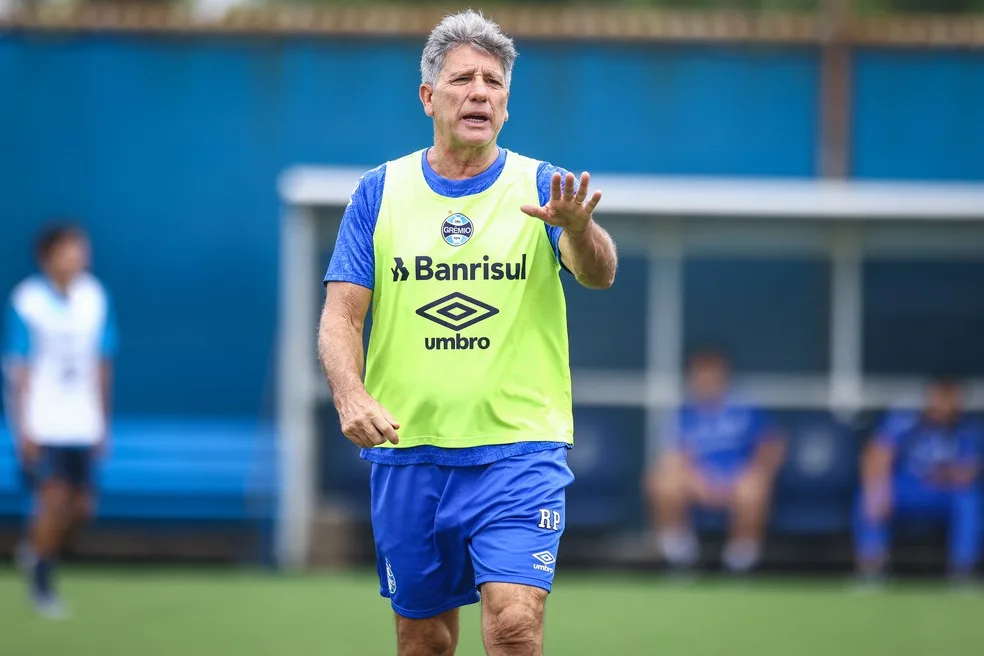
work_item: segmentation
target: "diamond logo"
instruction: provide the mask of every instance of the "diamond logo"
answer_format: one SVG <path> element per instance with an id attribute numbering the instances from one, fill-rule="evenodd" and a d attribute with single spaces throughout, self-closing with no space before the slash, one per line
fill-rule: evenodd
<path id="1" fill-rule="evenodd" d="M 532 557 L 538 560 L 545 565 L 549 565 L 555 562 L 554 556 L 548 551 L 544 551 L 538 553 L 532 554 Z"/>
<path id="2" fill-rule="evenodd" d="M 487 304 L 459 292 L 454 292 L 417 309 L 416 313 L 420 316 L 425 318 L 453 331 L 460 331 L 477 323 L 497 314 L 499 310 Z"/>

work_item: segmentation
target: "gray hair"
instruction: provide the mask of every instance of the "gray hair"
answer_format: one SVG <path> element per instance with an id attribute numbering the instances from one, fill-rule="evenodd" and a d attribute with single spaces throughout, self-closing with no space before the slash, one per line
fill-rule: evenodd
<path id="1" fill-rule="evenodd" d="M 469 46 L 492 55 L 500 61 L 504 69 L 506 89 L 510 86 L 512 70 L 518 54 L 512 39 L 504 34 L 496 23 L 487 18 L 480 12 L 469 9 L 456 14 L 446 16 L 431 32 L 423 50 L 420 67 L 423 83 L 433 86 L 444 66 L 448 53 L 459 46 Z"/>

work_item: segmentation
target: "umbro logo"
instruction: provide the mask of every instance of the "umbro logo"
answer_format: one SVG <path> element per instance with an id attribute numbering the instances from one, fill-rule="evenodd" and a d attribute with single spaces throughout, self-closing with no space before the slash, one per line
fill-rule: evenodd
<path id="1" fill-rule="evenodd" d="M 459 292 L 455 292 L 425 305 L 415 311 L 418 315 L 456 332 L 460 331 L 497 314 L 499 309 Z"/>
<path id="2" fill-rule="evenodd" d="M 556 559 L 554 557 L 549 551 L 545 551 L 533 554 L 532 553 L 532 557 L 538 560 L 545 565 L 549 565 L 555 562 Z"/>

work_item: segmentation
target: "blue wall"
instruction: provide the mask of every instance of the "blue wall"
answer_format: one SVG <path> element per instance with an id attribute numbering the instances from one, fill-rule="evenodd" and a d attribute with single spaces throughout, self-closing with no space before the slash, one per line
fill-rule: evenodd
<path id="1" fill-rule="evenodd" d="M 417 101 L 419 43 L 396 41 L 257 40 L 6 34 L 0 38 L 0 269 L 0 287 L 4 292 L 31 269 L 28 245 L 39 224 L 53 215 L 72 215 L 87 223 L 95 239 L 96 270 L 114 291 L 124 339 L 118 374 L 118 409 L 126 414 L 268 414 L 272 406 L 279 208 L 274 181 L 283 168 L 296 163 L 332 163 L 369 166 L 427 144 L 431 129 Z M 815 174 L 816 57 L 800 50 L 522 44 L 512 92 L 511 118 L 502 136 L 503 145 L 577 170 L 702 174 L 804 176 Z"/>
<path id="2" fill-rule="evenodd" d="M 856 176 L 864 178 L 955 180 L 984 180 L 984 53 L 968 51 L 948 51 L 864 50 L 857 54 L 854 90 L 855 108 L 852 168 Z"/>
<path id="3" fill-rule="evenodd" d="M 42 220 L 59 215 L 79 216 L 94 234 L 97 271 L 115 293 L 124 339 L 118 378 L 118 408 L 125 414 L 263 415 L 272 409 L 278 254 L 277 174 L 294 163 L 318 163 L 369 166 L 427 144 L 431 129 L 417 102 L 419 42 L 392 40 L 262 40 L 6 34 L 0 38 L 0 287 L 4 292 L 31 269 L 29 242 Z M 803 177 L 816 175 L 817 54 L 799 49 L 521 43 L 503 146 L 575 169 L 614 172 Z M 852 166 L 857 176 L 869 178 L 984 179 L 984 56 L 978 52 L 859 51 L 855 76 Z M 633 368 L 643 360 L 644 335 L 628 323 L 620 347 L 587 365 Z M 642 263 L 628 263 L 619 293 L 637 299 L 646 276 Z M 590 307 L 574 290 L 571 305 L 575 325 L 594 325 Z"/>

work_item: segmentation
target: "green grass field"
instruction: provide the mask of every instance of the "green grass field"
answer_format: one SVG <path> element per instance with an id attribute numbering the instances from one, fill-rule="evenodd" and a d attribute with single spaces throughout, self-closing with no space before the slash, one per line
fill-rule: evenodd
<path id="1" fill-rule="evenodd" d="M 686 586 L 646 576 L 560 575 L 548 604 L 545 654 L 607 656 L 665 654 L 675 656 L 970 656 L 984 653 L 984 596 L 928 585 L 907 584 L 875 592 L 858 592 L 842 581 L 748 581 L 709 580 Z M 0 571 L 0 653 L 4 656 L 235 656 L 394 655 L 392 622 L 388 603 L 377 595 L 375 578 L 369 573 L 321 574 L 285 577 L 269 574 L 161 569 L 133 571 L 82 569 L 64 574 L 61 588 L 74 613 L 71 621 L 54 623 L 35 617 L 26 604 L 20 579 L 10 570 Z M 478 606 L 463 610 L 461 656 L 484 655 L 478 632 Z"/>

